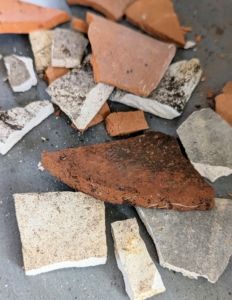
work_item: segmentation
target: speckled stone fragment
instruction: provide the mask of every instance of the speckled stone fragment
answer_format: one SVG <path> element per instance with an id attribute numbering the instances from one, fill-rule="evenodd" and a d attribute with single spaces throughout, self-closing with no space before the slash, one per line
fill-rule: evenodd
<path id="1" fill-rule="evenodd" d="M 95 266 L 101 264 L 105 264 L 107 257 L 107 250 L 105 230 L 105 210 L 104 203 L 82 193 L 64 192 L 51 192 L 53 193 L 35 194 L 14 194 L 17 220 L 21 238 L 24 264 L 26 275 L 34 275 L 62 268 L 81 267 Z"/>
<path id="2" fill-rule="evenodd" d="M 61 29 L 59 28 L 54 30 L 53 36 L 52 47 L 52 67 L 60 67 L 71 68 L 80 67 L 82 59 L 84 55 L 85 50 L 88 44 L 88 40 L 81 33 L 74 31 L 66 29 Z"/>
<path id="3" fill-rule="evenodd" d="M 112 233 L 114 240 L 115 254 L 118 266 L 123 275 L 127 293 L 131 300 L 143 300 L 159 294 L 165 292 L 165 288 L 161 277 L 148 252 L 146 246 L 139 233 L 139 227 L 136 219 L 129 219 L 127 220 L 115 222 L 111 224 L 112 228 Z"/>
<path id="4" fill-rule="evenodd" d="M 54 110 L 52 103 L 48 101 L 36 101 L 31 103 L 24 107 L 16 107 L 7 111 L 0 111 L 0 153 L 4 155 L 19 141 L 31 130 L 39 124 L 55 111 Z"/>
<path id="5" fill-rule="evenodd" d="M 126 93 L 120 90 L 117 90 L 111 95 L 110 100 L 124 104 L 153 114 L 163 118 L 170 119 L 176 118 L 182 114 L 187 103 L 198 84 L 202 75 L 202 71 L 199 60 L 194 58 L 189 61 L 185 60 L 172 64 L 161 81 L 157 89 L 154 90 L 148 98 L 141 97 L 131 94 Z"/>
<path id="6" fill-rule="evenodd" d="M 191 278 L 203 277 L 212 283 L 215 283 L 223 273 L 229 262 L 232 252 L 232 201 L 228 199 L 216 199 L 216 208 L 207 212 L 187 212 L 183 213 L 165 210 L 145 209 L 137 207 L 137 212 L 144 223 L 155 244 L 158 253 L 160 266 L 173 270 Z"/>
<path id="7" fill-rule="evenodd" d="M 232 127 L 216 113 L 212 109 L 208 108 L 192 113 L 187 120 L 182 123 L 177 132 L 188 156 L 195 169 L 203 176 L 213 181 L 223 176 L 227 176 L 232 174 Z"/>

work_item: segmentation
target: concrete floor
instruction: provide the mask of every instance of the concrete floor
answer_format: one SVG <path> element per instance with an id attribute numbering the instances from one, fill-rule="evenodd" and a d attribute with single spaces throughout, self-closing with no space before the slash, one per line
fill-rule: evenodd
<path id="1" fill-rule="evenodd" d="M 42 173 L 37 169 L 37 165 L 40 160 L 41 152 L 45 150 L 55 150 L 67 147 L 105 142 L 111 140 L 104 129 L 104 125 L 100 125 L 87 131 L 83 136 L 74 131 L 69 125 L 65 117 L 57 118 L 53 115 L 30 133 L 5 156 L 0 158 L 0 300 L 10 299 L 25 300 L 63 300 L 84 300 L 89 299 L 110 300 L 119 300 L 128 299 L 124 289 L 122 276 L 116 265 L 109 225 L 113 221 L 137 216 L 135 210 L 131 207 L 106 205 L 107 225 L 107 232 L 109 251 L 107 265 L 93 268 L 60 270 L 35 277 L 28 277 L 24 275 L 20 241 L 12 195 L 13 193 L 38 192 L 70 190 L 67 186 L 60 183 L 46 173 Z M 209 87 L 218 92 L 225 82 L 232 79 L 231 69 L 232 65 L 232 0 L 212 0 L 196 1 L 186 0 L 184 1 L 175 1 L 182 25 L 193 26 L 193 33 L 189 35 L 202 34 L 203 38 L 196 52 L 179 50 L 175 60 L 194 57 L 200 58 L 205 72 L 206 80 L 202 82 L 190 101 L 183 116 L 173 121 L 168 121 L 146 114 L 147 119 L 152 129 L 175 135 L 177 126 L 193 111 L 199 106 L 207 107 L 206 94 Z M 158 267 L 168 292 L 154 298 L 158 300 L 227 300 L 232 299 L 232 260 L 225 272 L 216 284 L 210 284 L 205 279 L 192 280 L 174 272 Z M 41 80 L 38 86 L 25 93 L 19 94 L 13 94 L 7 82 L 3 82 L 6 76 L 2 60 L 0 66 L 0 109 L 6 109 L 19 105 L 23 105 L 34 100 L 44 99 L 48 98 L 45 91 L 46 84 Z M 5 55 L 14 53 L 32 56 L 27 36 L 0 35 L 0 54 Z M 218 180 L 214 185 L 218 196 L 229 198 L 228 194 L 232 192 L 232 176 Z M 155 248 L 144 227 L 140 222 L 141 233 L 155 262 L 158 262 Z M 112 110 L 129 110 L 123 105 L 112 105 Z M 75 8 L 72 13 L 83 16 L 84 10 Z M 41 136 L 50 139 L 46 142 L 42 141 Z"/>

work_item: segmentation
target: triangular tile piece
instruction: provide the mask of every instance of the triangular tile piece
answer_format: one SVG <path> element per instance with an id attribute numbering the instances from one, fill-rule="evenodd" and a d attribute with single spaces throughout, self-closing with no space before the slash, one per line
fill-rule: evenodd
<path id="1" fill-rule="evenodd" d="M 157 87 L 165 73 L 175 54 L 176 50 L 174 45 L 161 42 L 127 27 L 105 19 L 92 14 L 87 14 L 87 20 L 89 24 L 88 36 L 92 47 L 92 58 L 91 62 L 93 66 L 95 82 L 103 82 L 114 86 L 118 88 L 140 96 L 148 96 Z"/>
<path id="2" fill-rule="evenodd" d="M 2 0 L 0 3 L 0 33 L 7 33 L 26 34 L 36 30 L 50 29 L 62 23 L 69 21 L 70 17 L 66 12 L 55 9 L 42 7 L 27 3 L 21 2 L 17 0 Z"/>
<path id="3" fill-rule="evenodd" d="M 206 212 L 187 212 L 183 213 L 165 210 L 161 210 L 137 208 L 140 217 L 144 223 L 156 246 L 161 266 L 181 273 L 186 276 L 193 278 L 203 277 L 213 283 L 217 281 L 224 271 L 228 264 L 232 253 L 232 201 L 224 199 L 216 199 L 216 209 Z"/>
<path id="4" fill-rule="evenodd" d="M 65 183 L 73 188 L 91 195 L 101 200 L 117 204 L 129 204 L 147 207 L 168 208 L 182 210 L 193 210 L 197 209 L 204 210 L 214 207 L 214 191 L 194 169 L 191 164 L 182 154 L 176 139 L 161 133 L 149 132 L 144 135 L 139 136 L 125 140 L 64 150 L 56 152 L 45 152 L 42 156 L 42 164 L 45 169 Z"/>
<path id="5" fill-rule="evenodd" d="M 105 230 L 105 210 L 104 203 L 82 193 L 64 192 L 51 192 L 53 193 L 35 194 L 14 194 L 17 219 L 22 243 L 22 247 L 25 271 L 27 275 L 34 275 L 62 268 L 80 267 L 97 266 L 95 265 L 105 264 L 107 257 L 107 250 Z"/>
<path id="6" fill-rule="evenodd" d="M 184 60 L 175 63 L 170 66 L 167 71 L 160 83 L 157 89 L 154 90 L 151 95 L 147 98 L 140 97 L 132 94 L 129 94 L 120 90 L 116 90 L 111 96 L 109 100 L 117 102 L 136 108 L 140 109 L 158 116 L 162 118 L 171 119 L 175 118 L 179 116 L 183 113 L 184 109 L 194 90 L 198 84 L 202 75 L 202 70 L 198 59 L 192 59 L 188 61 Z"/>
<path id="7" fill-rule="evenodd" d="M 184 48 L 185 40 L 183 31 L 180 24 L 177 16 L 174 10 L 173 4 L 171 0 L 137 0 L 132 5 L 127 8 L 126 13 L 127 19 L 134 24 L 139 26 L 142 29 L 153 36 L 158 37 L 169 42 L 174 42 Z"/>

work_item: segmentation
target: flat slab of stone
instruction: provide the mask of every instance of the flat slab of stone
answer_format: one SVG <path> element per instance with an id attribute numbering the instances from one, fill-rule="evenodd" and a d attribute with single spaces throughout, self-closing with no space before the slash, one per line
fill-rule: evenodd
<path id="1" fill-rule="evenodd" d="M 88 66 L 81 69 L 75 69 L 71 71 L 67 74 L 53 82 L 47 90 L 48 93 L 51 97 L 51 101 L 60 107 L 60 108 L 71 120 L 78 130 L 83 131 L 87 128 L 89 124 L 94 118 L 108 99 L 114 88 L 111 86 L 102 83 L 96 84 L 93 79 L 92 71 Z"/>
<path id="2" fill-rule="evenodd" d="M 105 122 L 106 124 L 106 129 L 109 135 L 112 136 L 119 136 L 126 135 L 140 131 L 145 130 L 149 128 L 149 126 L 142 111 L 133 111 L 129 112 L 116 112 L 112 113 L 107 117 Z"/>
<path id="3" fill-rule="evenodd" d="M 191 164 L 183 155 L 176 139 L 163 133 L 147 132 L 146 134 L 123 140 L 101 144 L 68 149 L 55 152 L 44 152 L 42 155 L 42 164 L 45 169 L 72 188 L 86 193 L 104 201 L 116 204 L 130 204 L 145 207 L 151 207 L 175 209 L 180 210 L 206 210 L 214 207 L 214 192 L 212 188 L 195 170 Z"/>
<path id="4" fill-rule="evenodd" d="M 173 4 L 171 0 L 138 0 L 128 7 L 126 11 L 126 16 L 129 21 L 138 26 L 143 30 L 155 37 L 158 37 L 164 40 L 169 42 L 173 42 L 182 47 L 185 45 L 185 41 L 184 34 L 179 21 L 178 17 L 175 12 Z"/>
<path id="5" fill-rule="evenodd" d="M 50 115 L 54 112 L 54 109 L 52 103 L 48 101 L 36 101 L 31 103 L 24 107 L 18 107 L 11 109 L 7 111 L 0 111 L 0 153 L 4 155 L 31 130 L 38 125 Z"/>
<path id="6" fill-rule="evenodd" d="M 96 82 L 103 82 L 114 86 L 125 91 L 141 96 L 148 96 L 157 87 L 165 73 L 175 54 L 176 50 L 175 46 L 171 44 L 161 42 L 143 34 L 124 26 L 97 16 L 93 14 L 87 13 L 87 21 L 89 25 L 88 35 L 92 48 L 92 58 L 91 62 L 94 70 L 94 78 Z"/>
<path id="7" fill-rule="evenodd" d="M 183 213 L 165 210 L 145 209 L 137 207 L 137 212 L 144 223 L 156 246 L 161 266 L 181 273 L 185 276 L 196 279 L 202 276 L 212 283 L 216 282 L 225 270 L 232 254 L 232 220 L 231 216 L 232 212 L 232 201 L 225 199 L 216 199 L 216 208 L 207 212 L 187 212 Z"/>
<path id="8" fill-rule="evenodd" d="M 111 224 L 112 229 L 112 233 L 114 240 L 115 254 L 118 266 L 123 275 L 127 293 L 131 300 L 143 300 L 159 294 L 165 292 L 165 288 L 163 282 L 159 273 L 147 250 L 146 246 L 139 233 L 139 227 L 136 219 L 129 219 L 127 220 L 115 222 Z"/>
<path id="9" fill-rule="evenodd" d="M 61 29 L 59 28 L 54 30 L 53 34 L 52 49 L 52 66 L 55 67 L 73 68 L 81 66 L 82 59 L 84 55 L 85 50 L 88 44 L 88 40 L 81 33 L 66 29 Z"/>
<path id="10" fill-rule="evenodd" d="M 65 11 L 59 10 L 51 8 L 47 8 L 27 3 L 21 2 L 17 0 L 6 0 L 0 1 L 0 33 L 5 33 L 26 34 L 32 32 L 36 30 L 49 29 L 53 28 L 62 23 L 69 21 L 70 17 Z"/>
<path id="11" fill-rule="evenodd" d="M 4 62 L 7 70 L 8 78 L 10 84 L 13 91 L 16 92 L 24 92 L 30 90 L 33 86 L 37 85 L 37 79 L 34 70 L 32 58 L 14 55 L 10 55 L 12 56 L 8 56 L 4 57 Z"/>
<path id="12" fill-rule="evenodd" d="M 162 118 L 171 119 L 178 117 L 182 114 L 187 103 L 198 84 L 202 75 L 202 70 L 198 59 L 192 59 L 188 61 L 185 60 L 174 63 L 169 67 L 165 75 L 161 81 L 157 89 L 154 90 L 148 98 L 141 97 L 121 91 L 122 90 L 117 90 L 111 95 L 110 100 L 117 102 L 136 108 L 140 109 L 158 116 Z"/>
<path id="13" fill-rule="evenodd" d="M 109 18 L 113 20 L 117 20 L 121 18 L 123 15 L 126 9 L 129 5 L 135 1 L 136 0 L 68 0 L 68 4 L 72 5 L 76 5 L 76 4 L 90 7 L 100 12 Z"/>
<path id="14" fill-rule="evenodd" d="M 17 220 L 21 238 L 24 264 L 26 275 L 35 275 L 63 268 L 95 266 L 106 263 L 107 257 L 107 250 L 105 228 L 105 210 L 104 203 L 82 193 L 64 192 L 51 192 L 53 193 L 35 194 L 14 194 Z"/>
<path id="15" fill-rule="evenodd" d="M 195 112 L 178 128 L 177 132 L 188 156 L 195 169 L 203 176 L 213 181 L 223 176 L 227 176 L 232 174 L 232 127 L 211 109 L 207 108 Z"/>
<path id="16" fill-rule="evenodd" d="M 32 49 L 34 55 L 36 70 L 40 73 L 44 71 L 45 69 L 51 65 L 51 52 L 52 42 L 53 32 L 49 30 L 38 30 L 40 31 L 35 31 L 31 33 L 30 33 L 29 37 Z"/>

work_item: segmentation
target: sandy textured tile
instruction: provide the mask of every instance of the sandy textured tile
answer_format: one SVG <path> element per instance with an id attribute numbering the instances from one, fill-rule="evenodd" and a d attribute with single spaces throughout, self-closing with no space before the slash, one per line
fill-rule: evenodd
<path id="1" fill-rule="evenodd" d="M 182 123 L 177 132 L 188 156 L 197 171 L 203 176 L 213 181 L 223 176 L 227 176 L 232 174 L 232 127 L 211 109 L 207 108 L 195 112 L 190 115 L 186 121 Z"/>
<path id="2" fill-rule="evenodd" d="M 191 278 L 203 277 L 212 283 L 215 283 L 223 273 L 229 262 L 232 252 L 232 201 L 225 199 L 216 199 L 216 208 L 207 212 L 189 212 L 181 213 L 173 211 L 137 208 L 140 217 L 144 223 L 156 246 L 161 266 L 173 270 Z"/>
<path id="3" fill-rule="evenodd" d="M 192 59 L 188 61 L 185 60 L 172 64 L 169 68 L 157 89 L 154 90 L 151 95 L 147 98 L 141 97 L 118 90 L 117 90 L 111 95 L 110 100 L 124 104 L 153 114 L 163 118 L 170 119 L 176 118 L 182 114 L 186 105 L 192 94 L 194 90 L 198 84 L 202 75 L 202 70 L 198 59 Z"/>
<path id="4" fill-rule="evenodd" d="M 158 294 L 165 292 L 165 288 L 160 275 L 147 250 L 146 246 L 139 233 L 139 227 L 136 219 L 127 219 L 129 220 L 119 221 L 112 224 L 112 233 L 114 240 L 115 254 L 118 266 L 123 275 L 127 293 L 131 300 L 141 300 L 146 299 Z"/>
<path id="5" fill-rule="evenodd" d="M 51 192 L 53 193 L 35 194 L 14 194 L 17 219 L 21 238 L 24 263 L 25 271 L 27 275 L 34 275 L 62 268 L 95 266 L 101 264 L 105 264 L 107 257 L 107 250 L 105 230 L 105 210 L 104 203 L 82 193 L 64 192 Z"/>
<path id="6" fill-rule="evenodd" d="M 0 111 L 0 153 L 4 155 L 19 141 L 31 130 L 39 124 L 55 111 L 54 110 L 52 103 L 48 101 L 36 101 L 31 103 L 24 107 L 18 107 L 11 109 L 7 111 Z"/>
<path id="7" fill-rule="evenodd" d="M 37 79 L 34 70 L 33 63 L 32 59 L 28 57 L 24 57 L 15 55 L 10 55 L 12 56 L 7 56 L 4 58 L 4 62 L 7 70 L 9 83 L 14 92 L 24 92 L 30 90 L 32 86 L 38 85 L 37 84 Z"/>

